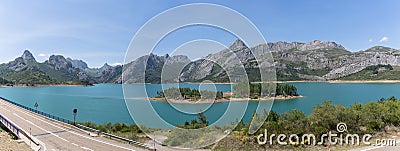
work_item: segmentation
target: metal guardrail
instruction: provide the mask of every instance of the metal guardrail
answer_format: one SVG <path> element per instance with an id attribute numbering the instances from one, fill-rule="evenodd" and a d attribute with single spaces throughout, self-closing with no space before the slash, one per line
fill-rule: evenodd
<path id="1" fill-rule="evenodd" d="M 114 135 L 108 133 L 102 132 L 99 130 L 88 127 L 83 125 L 77 124 L 75 124 L 75 126 L 82 129 L 87 130 L 98 133 L 100 133 L 111 138 L 118 139 L 130 143 L 128 144 L 133 144 L 149 149 L 153 149 L 153 148 L 145 144 L 132 140 Z M 73 125 L 74 122 L 70 120 L 66 119 L 56 116 L 40 111 L 37 110 L 20 104 L 9 100 L 5 98 L 1 97 L 0 98 L 10 103 L 22 108 L 30 111 L 44 116 L 61 122 Z M 28 138 L 29 138 L 32 140 L 29 136 Z M 18 130 L 19 132 L 19 129 Z"/>
<path id="2" fill-rule="evenodd" d="M 56 116 L 40 111 L 37 110 L 20 104 L 9 100 L 5 98 L 1 97 L 0 98 L 1 99 L 2 99 L 12 104 L 22 108 L 30 111 L 44 116 L 50 118 L 64 123 L 71 124 L 73 123 L 73 121 L 66 119 Z"/>
<path id="3" fill-rule="evenodd" d="M 9 130 L 14 134 L 17 136 L 19 136 L 19 132 L 20 130 L 17 126 L 12 123 L 7 119 L 1 115 L 0 116 L 0 122 Z"/>
<path id="4" fill-rule="evenodd" d="M 132 140 L 125 138 L 121 137 L 108 133 L 102 132 L 99 130 L 85 126 L 80 124 L 76 124 L 75 126 L 79 128 L 93 132 L 94 132 L 107 136 L 111 138 L 118 139 L 129 143 L 130 144 L 134 144 L 148 149 L 152 149 L 154 148 L 143 143 Z"/>
<path id="5" fill-rule="evenodd" d="M 29 141 L 33 142 L 36 146 L 40 146 L 39 142 L 36 140 L 35 140 L 31 137 L 25 132 L 16 125 L 14 124 L 9 120 L 5 117 L 1 115 L 0 116 L 0 122 L 9 130 L 15 135 L 19 138 L 21 138 L 21 135 L 24 135 Z M 39 149 L 40 151 L 40 148 Z"/>

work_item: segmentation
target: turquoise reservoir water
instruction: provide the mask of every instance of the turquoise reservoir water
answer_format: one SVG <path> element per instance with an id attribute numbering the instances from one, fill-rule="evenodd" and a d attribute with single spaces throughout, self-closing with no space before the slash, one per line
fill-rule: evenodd
<path id="1" fill-rule="evenodd" d="M 32 107 L 36 101 L 40 105 L 37 109 L 54 115 L 69 119 L 73 119 L 72 108 L 78 108 L 78 112 L 77 121 L 91 121 L 96 123 L 113 122 L 118 122 L 133 123 L 126 106 L 122 90 L 122 85 L 110 84 L 100 84 L 92 87 L 74 86 L 32 87 L 18 87 L 0 88 L 0 96 L 7 98 L 21 104 Z M 282 101 L 275 101 L 272 110 L 279 112 L 286 112 L 295 109 L 301 110 L 307 114 L 311 113 L 313 106 L 320 104 L 325 100 L 330 100 L 335 104 L 342 104 L 346 106 L 352 105 L 356 102 L 365 103 L 371 101 L 376 101 L 381 98 L 386 98 L 393 96 L 400 98 L 400 83 L 338 83 L 316 82 L 306 82 L 302 83 L 293 83 L 297 88 L 299 93 L 306 97 L 302 98 Z M 195 118 L 195 115 L 181 113 L 174 110 L 167 102 L 158 102 L 152 101 L 153 107 L 159 112 L 162 117 L 172 124 L 182 124 L 186 120 L 191 120 Z M 223 113 L 229 103 L 225 102 L 215 104 L 204 113 L 211 123 L 217 120 Z M 257 106 L 257 102 L 249 102 L 244 118 L 246 123 Z M 153 96 L 161 89 L 161 85 L 152 84 L 146 85 L 148 95 Z M 219 84 L 216 88 L 221 91 L 230 91 L 231 84 Z M 187 87 L 196 88 L 200 85 L 194 84 L 182 84 L 181 87 Z M 185 103 L 184 107 L 189 108 L 196 108 L 196 105 L 186 105 Z M 130 87 L 140 89 L 140 85 L 130 85 Z M 145 116 L 147 111 L 140 112 Z"/>

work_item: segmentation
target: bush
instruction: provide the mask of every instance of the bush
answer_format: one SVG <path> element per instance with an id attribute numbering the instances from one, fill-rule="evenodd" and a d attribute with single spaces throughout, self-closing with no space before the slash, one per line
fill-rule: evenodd
<path id="1" fill-rule="evenodd" d="M 258 132 L 256 132 L 255 136 L 264 132 L 264 128 L 275 134 L 296 134 L 300 136 L 311 133 L 317 136 L 317 139 L 328 130 L 331 131 L 336 131 L 336 127 L 338 123 L 343 122 L 347 124 L 347 133 L 367 134 L 366 133 L 372 134 L 384 131 L 386 126 L 400 126 L 400 101 L 393 97 L 386 99 L 380 99 L 379 102 L 370 102 L 366 104 L 362 104 L 356 103 L 352 106 L 346 107 L 342 105 L 333 105 L 330 101 L 326 101 L 319 105 L 315 106 L 311 114 L 307 116 L 302 112 L 297 110 L 293 110 L 287 113 L 276 114 L 275 112 L 271 111 L 268 117 Z M 243 127 L 249 127 L 249 122 L 244 126 L 240 122 L 239 125 L 242 128 L 236 128 L 235 131 L 239 131 L 239 134 L 248 134 L 247 129 Z"/>

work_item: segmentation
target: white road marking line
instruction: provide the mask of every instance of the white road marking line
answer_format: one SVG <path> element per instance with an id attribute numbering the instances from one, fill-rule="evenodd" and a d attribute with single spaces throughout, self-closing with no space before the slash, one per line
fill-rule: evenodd
<path id="1" fill-rule="evenodd" d="M 360 150 L 363 151 L 367 151 L 380 148 L 385 147 L 396 147 L 394 146 L 375 146 L 373 147 Z M 398 143 L 400 143 L 400 139 L 399 141 L 396 141 L 396 145 Z"/>
<path id="2" fill-rule="evenodd" d="M 78 147 L 80 146 L 74 143 L 70 143 L 73 145 L 77 147 Z"/>
<path id="3" fill-rule="evenodd" d="M 5 108 L 1 106 L 0 105 L 1 108 L 9 112 L 12 112 L 10 110 Z"/>
<path id="4" fill-rule="evenodd" d="M 380 148 L 384 146 L 376 146 L 374 147 L 361 150 L 363 151 L 367 151 Z"/>
<path id="5" fill-rule="evenodd" d="M 47 149 L 45 143 L 44 143 L 38 139 L 34 137 L 31 138 L 36 140 L 34 141 L 37 141 L 42 147 L 43 145 L 43 150 L 46 151 Z M 0 99 L 0 102 L 4 104 L 4 100 Z M 15 122 L 14 125 L 20 128 L 22 127 L 18 126 Z M 5 110 L 9 111 L 11 114 L 11 111 L 7 109 Z M 4 105 L 9 106 L 7 104 Z M 12 107 L 8 106 L 11 108 L 14 108 Z M 6 109 L 4 107 L 1 108 Z M 23 131 L 25 130 L 20 130 Z"/>
<path id="6" fill-rule="evenodd" d="M 75 132 L 67 130 L 58 126 L 56 126 L 48 122 L 43 120 L 36 117 L 34 117 L 34 116 L 19 110 L 19 109 L 16 110 L 38 120 L 43 122 L 60 129 L 79 136 L 84 138 L 89 139 L 93 141 L 99 142 L 105 144 L 116 147 L 123 149 L 134 151 L 136 150 L 120 146 L 110 143 L 94 139 L 90 137 L 85 136 Z M 70 142 L 67 140 L 66 140 L 66 141 Z M 9 106 L 8 104 L 7 106 Z"/>
<path id="7" fill-rule="evenodd" d="M 37 127 L 42 130 L 60 139 L 64 141 L 69 142 L 69 141 L 59 136 L 58 135 L 51 132 L 35 124 L 28 120 L 23 118 L 15 113 L 13 113 L 14 115 L 20 118 L 34 126 Z"/>
<path id="8" fill-rule="evenodd" d="M 94 151 L 92 149 L 85 147 L 81 147 L 82 149 L 87 150 Z"/>

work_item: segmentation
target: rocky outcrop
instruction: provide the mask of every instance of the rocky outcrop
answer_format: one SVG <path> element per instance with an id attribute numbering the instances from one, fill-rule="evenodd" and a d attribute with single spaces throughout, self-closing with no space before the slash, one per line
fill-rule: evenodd
<path id="1" fill-rule="evenodd" d="M 67 58 L 67 61 L 71 63 L 72 67 L 73 67 L 83 70 L 88 69 L 88 66 L 84 61 L 80 60 L 74 60 L 70 58 Z"/>
<path id="2" fill-rule="evenodd" d="M 36 62 L 36 61 L 31 52 L 28 51 L 30 50 L 25 50 L 22 56 L 20 57 L 26 62 Z"/>
<path id="3" fill-rule="evenodd" d="M 367 50 L 353 53 L 348 51 L 342 46 L 334 42 L 315 40 L 307 43 L 291 42 L 281 42 L 261 44 L 253 47 L 247 47 L 242 41 L 238 40 L 231 44 L 228 48 L 206 56 L 201 59 L 183 63 L 185 67 L 180 66 L 179 69 L 182 69 L 178 80 L 174 78 L 173 82 L 193 82 L 206 80 L 210 80 L 222 82 L 227 82 L 229 73 L 233 73 L 244 67 L 250 77 L 256 77 L 261 73 L 254 72 L 264 65 L 270 66 L 275 65 L 274 69 L 276 68 L 278 79 L 295 80 L 323 80 L 334 79 L 361 71 L 368 66 L 382 64 L 390 64 L 396 66 L 400 66 L 398 56 L 400 56 L 400 51 L 390 48 L 377 46 Z M 255 55 L 259 56 L 267 53 L 272 52 L 275 63 L 269 60 L 268 57 L 256 60 Z M 156 67 L 162 65 L 155 65 L 154 59 L 150 59 L 150 71 L 162 71 L 162 69 Z M 143 57 L 130 63 L 130 67 L 138 64 Z M 143 71 L 143 69 L 131 68 L 128 72 Z M 138 79 L 133 79 L 128 78 L 129 82 L 134 82 Z M 152 73 L 146 76 L 147 79 L 151 78 Z M 161 63 L 165 59 L 158 59 Z M 150 56 L 152 58 L 160 58 L 158 57 Z M 136 77 L 140 77 L 146 75 L 141 75 Z"/>
<path id="4" fill-rule="evenodd" d="M 122 74 L 124 78 L 124 83 L 161 83 L 161 79 L 163 68 L 170 73 L 176 73 L 174 72 L 180 73 L 179 69 L 191 60 L 186 56 L 179 55 L 170 57 L 172 56 L 167 55 L 163 56 L 158 56 L 154 54 L 149 55 L 143 56 L 125 65 L 124 66 Z M 177 81 L 177 76 L 166 78 L 164 82 L 168 82 Z M 122 78 L 118 78 L 117 81 L 122 81 Z"/>
<path id="5" fill-rule="evenodd" d="M 27 50 L 25 50 L 21 57 L 16 58 L 15 60 L 8 63 L 7 64 L 7 69 L 13 70 L 14 71 L 18 71 L 25 70 L 27 68 L 36 69 L 33 67 L 28 65 L 36 64 L 37 63 L 31 52 L 30 52 Z"/>
<path id="6" fill-rule="evenodd" d="M 369 66 L 378 65 L 380 64 L 385 65 L 389 64 L 393 66 L 400 66 L 400 58 L 398 55 L 394 55 L 399 53 L 399 51 L 397 50 L 392 49 L 392 51 L 387 51 L 381 48 L 380 52 L 373 52 L 367 51 L 357 54 L 351 55 L 345 58 L 347 61 L 343 62 L 342 64 L 338 65 L 338 68 L 335 68 L 323 77 L 329 79 L 334 79 L 348 75 L 358 72 Z"/>
<path id="7" fill-rule="evenodd" d="M 61 55 L 51 55 L 48 60 L 47 59 L 44 63 L 52 67 L 57 70 L 70 70 L 72 68 L 72 64 L 68 61 Z"/>
<path id="8" fill-rule="evenodd" d="M 122 70 L 122 66 L 119 65 L 115 66 L 111 66 L 106 63 L 102 66 L 102 67 L 98 69 L 98 76 L 95 77 L 96 80 L 101 83 L 117 83 L 117 79 L 121 76 Z"/>
<path id="9" fill-rule="evenodd" d="M 71 62 L 66 59 L 60 55 L 53 55 L 49 57 L 49 59 L 42 63 L 38 63 L 33 56 L 28 50 L 25 50 L 21 57 L 16 58 L 15 60 L 5 64 L 0 65 L 0 71 L 0 75 L 20 84 L 56 84 L 60 83 L 81 84 L 88 84 L 92 78 L 79 69 L 72 66 Z"/>
<path id="10" fill-rule="evenodd" d="M 315 40 L 304 44 L 300 44 L 297 48 L 301 51 L 313 50 L 320 49 L 341 49 L 345 50 L 346 49 L 342 46 L 334 42 L 324 41 Z"/>

